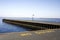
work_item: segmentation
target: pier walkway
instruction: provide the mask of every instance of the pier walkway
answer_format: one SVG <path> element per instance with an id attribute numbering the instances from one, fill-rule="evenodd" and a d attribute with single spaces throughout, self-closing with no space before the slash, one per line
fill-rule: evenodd
<path id="1" fill-rule="evenodd" d="M 49 29 L 47 30 L 42 30 L 32 31 L 20 32 L 7 33 L 6 33 L 2 35 L 0 35 L 0 40 L 60 40 L 60 29 Z"/>
<path id="2" fill-rule="evenodd" d="M 26 28 L 37 29 L 49 29 L 60 28 L 60 23 L 54 22 L 48 22 L 36 21 L 30 21 L 32 20 L 27 21 L 17 20 L 5 19 L 3 19 L 3 22 L 16 25 L 22 26 Z"/>

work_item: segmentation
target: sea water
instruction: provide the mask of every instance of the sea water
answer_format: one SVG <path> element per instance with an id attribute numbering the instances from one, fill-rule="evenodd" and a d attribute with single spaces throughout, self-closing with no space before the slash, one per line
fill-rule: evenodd
<path id="1" fill-rule="evenodd" d="M 20 26 L 13 25 L 2 22 L 4 21 L 1 20 L 5 18 L 0 17 L 0 33 L 4 33 L 11 32 L 20 32 L 27 31 L 27 29 L 23 28 Z"/>

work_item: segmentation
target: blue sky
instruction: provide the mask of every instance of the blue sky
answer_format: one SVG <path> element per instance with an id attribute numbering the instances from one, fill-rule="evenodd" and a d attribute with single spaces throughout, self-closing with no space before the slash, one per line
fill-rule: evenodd
<path id="1" fill-rule="evenodd" d="M 32 14 L 34 14 L 34 18 L 35 17 L 38 18 L 36 17 L 41 18 L 60 18 L 60 0 L 0 0 L 0 17 L 32 17 Z"/>

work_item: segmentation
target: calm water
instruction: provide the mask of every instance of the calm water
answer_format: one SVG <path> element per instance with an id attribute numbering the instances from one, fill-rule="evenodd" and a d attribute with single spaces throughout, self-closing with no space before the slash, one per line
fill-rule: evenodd
<path id="1" fill-rule="evenodd" d="M 0 33 L 12 32 L 20 32 L 27 31 L 27 29 L 22 28 L 22 27 L 9 24 L 5 23 L 2 22 L 2 19 L 4 18 L 0 18 Z"/>
<path id="2" fill-rule="evenodd" d="M 19 26 L 11 25 L 12 24 L 3 23 L 2 20 L 4 18 L 0 17 L 0 33 L 13 32 L 19 32 L 28 31 L 28 30 Z M 60 18 L 34 18 L 34 20 L 42 21 L 55 22 L 60 22 Z M 21 20 L 33 20 L 30 18 L 11 18 L 5 17 L 8 19 Z"/>

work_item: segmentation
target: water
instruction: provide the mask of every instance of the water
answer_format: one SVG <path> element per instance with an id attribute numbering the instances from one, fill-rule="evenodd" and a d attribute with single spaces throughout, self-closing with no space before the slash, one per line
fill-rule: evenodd
<path id="1" fill-rule="evenodd" d="M 2 19 L 4 18 L 0 18 L 0 33 L 12 32 L 20 32 L 27 31 L 27 29 L 22 28 L 22 27 L 9 24 L 2 22 Z"/>
<path id="2" fill-rule="evenodd" d="M 4 33 L 11 32 L 21 32 L 28 31 L 27 29 L 20 27 L 22 26 L 17 26 L 9 24 L 2 22 L 2 19 L 5 19 L 2 17 L 0 17 L 0 33 Z M 42 21 L 55 22 L 60 22 L 60 18 L 34 18 L 34 20 Z M 6 17 L 6 19 L 10 19 L 19 20 L 32 20 L 32 18 L 23 18 L 11 17 L 13 18 L 9 17 Z"/>

